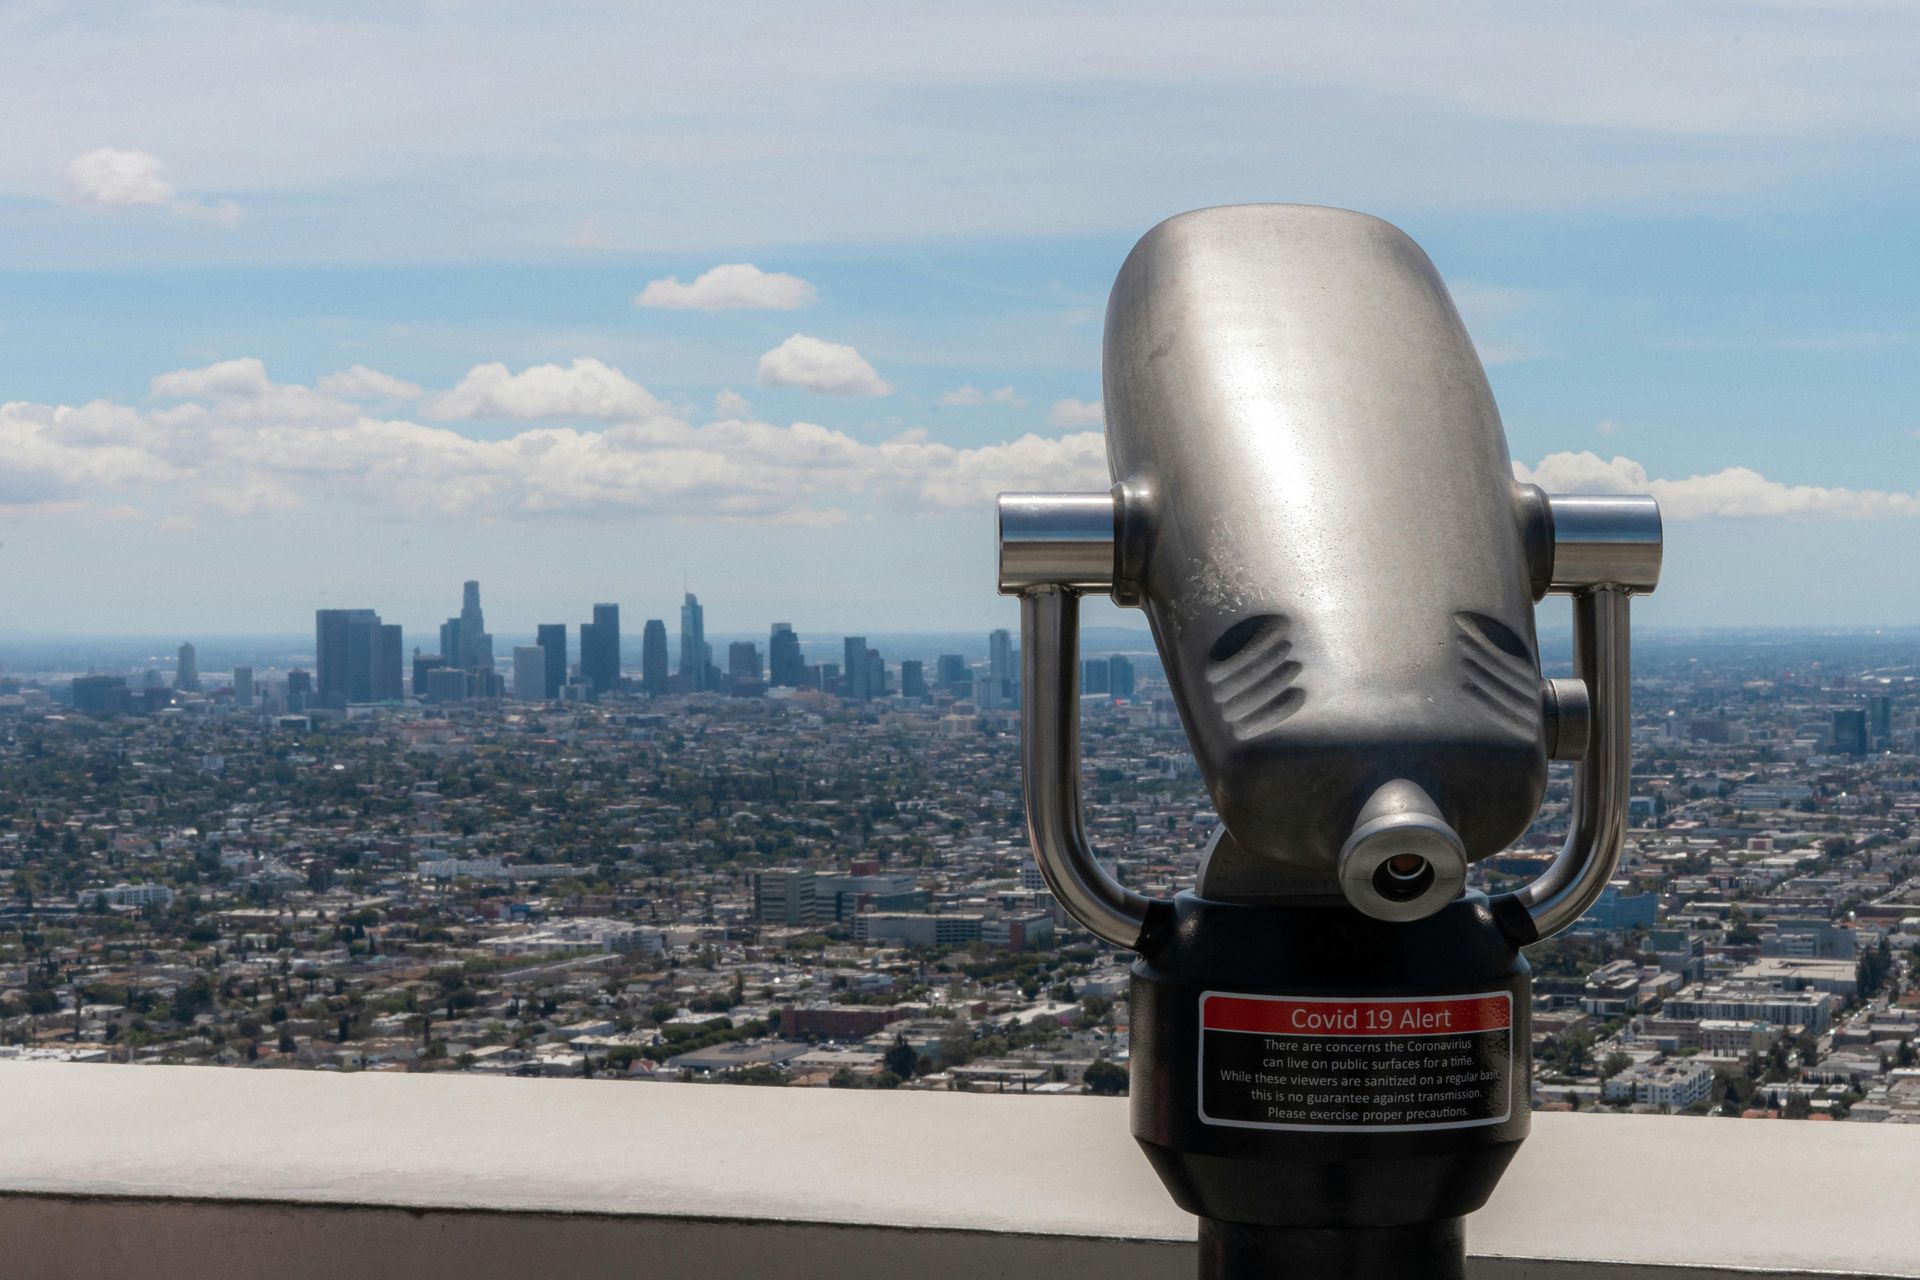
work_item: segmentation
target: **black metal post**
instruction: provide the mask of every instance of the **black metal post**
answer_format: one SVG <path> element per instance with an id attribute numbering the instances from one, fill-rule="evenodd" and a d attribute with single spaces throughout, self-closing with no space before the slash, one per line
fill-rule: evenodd
<path id="1" fill-rule="evenodd" d="M 1345 1228 L 1266 1227 L 1201 1218 L 1199 1234 L 1199 1280 L 1464 1280 L 1464 1221 L 1457 1217 L 1393 1227 Z"/>

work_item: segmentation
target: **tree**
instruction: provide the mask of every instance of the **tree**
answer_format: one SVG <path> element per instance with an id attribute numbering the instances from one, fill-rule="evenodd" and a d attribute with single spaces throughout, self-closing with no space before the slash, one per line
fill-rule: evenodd
<path id="1" fill-rule="evenodd" d="M 1090 1092 L 1100 1095 L 1122 1095 L 1128 1091 L 1129 1078 L 1126 1069 L 1101 1058 L 1089 1066 L 1084 1075 L 1084 1082 Z"/>
<path id="2" fill-rule="evenodd" d="M 1608 1054 L 1601 1064 L 1600 1071 L 1602 1079 L 1608 1079 L 1631 1067 L 1632 1063 L 1631 1057 L 1625 1053 L 1616 1050 Z"/>
<path id="3" fill-rule="evenodd" d="M 883 1060 L 884 1068 L 899 1080 L 910 1079 L 913 1075 L 917 1064 L 915 1051 L 905 1041 L 903 1036 L 897 1036 L 894 1042 L 884 1055 Z"/>

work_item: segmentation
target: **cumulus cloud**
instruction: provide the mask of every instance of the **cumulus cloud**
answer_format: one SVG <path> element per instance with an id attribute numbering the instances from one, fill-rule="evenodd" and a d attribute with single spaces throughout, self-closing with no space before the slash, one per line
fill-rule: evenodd
<path id="1" fill-rule="evenodd" d="M 316 381 L 316 389 L 325 394 L 347 400 L 415 400 L 423 396 L 423 389 L 416 384 L 360 364 L 356 364 L 347 369 L 323 376 Z"/>
<path id="2" fill-rule="evenodd" d="M 714 398 L 714 413 L 716 417 L 729 418 L 744 418 L 750 415 L 752 411 L 750 402 L 744 397 L 730 389 L 722 389 Z"/>
<path id="3" fill-rule="evenodd" d="M 316 388 L 276 383 L 259 360 L 238 359 L 154 378 L 155 399 L 176 402 L 144 410 L 101 400 L 78 407 L 17 403 L 0 406 L 0 454 L 9 460 L 0 489 L 0 508 L 129 510 L 156 522 L 180 523 L 211 513 L 238 517 L 318 503 L 354 502 L 398 518 L 461 513 L 487 518 L 638 514 L 822 524 L 848 519 L 847 504 L 873 500 L 905 509 L 984 509 L 1001 489 L 1104 488 L 1106 463 L 1099 433 L 1021 439 L 980 448 L 952 447 L 912 430 L 875 445 L 815 422 L 781 425 L 750 419 L 744 400 L 727 406 L 740 412 L 703 425 L 690 424 L 647 397 L 648 413 L 623 416 L 600 427 L 534 425 L 502 439 L 475 439 L 450 426 L 380 418 Z M 525 411 L 565 402 L 576 410 L 602 401 L 574 395 L 583 383 L 631 399 L 633 383 L 594 376 L 571 383 L 481 365 L 472 408 Z M 542 368 L 564 375 L 595 362 L 579 361 Z"/>
<path id="4" fill-rule="evenodd" d="M 1913 517 L 1920 514 L 1920 493 L 1789 484 L 1769 478 L 1743 465 L 1679 479 L 1653 478 L 1642 464 L 1619 455 L 1607 460 L 1590 451 L 1551 453 L 1533 468 L 1516 462 L 1515 476 L 1552 492 L 1647 492 L 1658 500 L 1665 518 L 1677 520 L 1720 517 L 1778 517 L 1789 516 L 1859 518 Z"/>
<path id="5" fill-rule="evenodd" d="M 972 407 L 990 403 L 1005 404 L 1022 407 L 1027 403 L 1025 399 L 1018 396 L 1014 388 L 1009 386 L 988 392 L 969 384 L 943 394 L 939 402 L 943 407 Z"/>
<path id="6" fill-rule="evenodd" d="M 676 276 L 652 281 L 632 300 L 637 307 L 702 310 L 744 309 L 790 310 L 809 305 L 818 295 L 814 285 L 792 274 L 763 271 L 748 262 L 715 266 L 684 285 Z"/>
<path id="7" fill-rule="evenodd" d="M 193 402 L 165 411 L 161 416 L 170 422 L 210 411 L 198 401 L 208 401 L 214 411 L 227 420 L 290 419 L 330 419 L 350 416 L 355 411 L 345 402 L 302 385 L 275 383 L 268 377 L 263 362 L 256 358 L 240 358 L 217 362 L 207 366 L 158 375 L 150 381 L 150 395 L 157 400 L 182 400 Z"/>
<path id="8" fill-rule="evenodd" d="M 209 515 L 248 516 L 310 505 L 351 503 L 395 519 L 456 514 L 495 519 L 655 515 L 823 524 L 848 519 L 850 507 L 874 501 L 903 510 L 984 509 L 1003 490 L 1097 491 L 1109 484 L 1103 434 L 1091 429 L 962 448 L 911 430 L 874 444 L 818 422 L 779 424 L 754 419 L 745 400 L 721 398 L 713 421 L 695 426 L 614 370 L 588 359 L 511 374 L 502 365 L 480 365 L 451 393 L 464 413 L 535 418 L 558 414 L 599 420 L 595 426 L 532 423 L 503 438 L 476 439 L 451 426 L 375 416 L 351 399 L 315 386 L 275 382 L 258 359 L 242 358 L 158 375 L 146 407 L 99 400 L 72 407 L 17 402 L 0 405 L 0 510 L 71 511 L 176 524 Z M 1513 471 L 1553 492 L 1650 492 L 1674 520 L 1720 517 L 1884 518 L 1920 516 L 1920 494 L 1784 483 L 1742 466 L 1676 479 L 1655 477 L 1638 461 L 1584 451 L 1556 453 Z M 379 382 L 347 370 L 336 385 L 359 388 Z"/>
<path id="9" fill-rule="evenodd" d="M 1084 401 L 1073 399 L 1064 399 L 1054 402 L 1049 413 L 1049 424 L 1058 427 L 1088 426 L 1099 427 L 1104 426 L 1104 414 L 1102 401 Z"/>
<path id="10" fill-rule="evenodd" d="M 758 382 L 764 386 L 794 386 L 820 394 L 854 396 L 886 396 L 894 390 L 852 346 L 829 342 L 802 334 L 794 334 L 776 348 L 762 355 L 758 365 Z"/>
<path id="11" fill-rule="evenodd" d="M 437 419 L 529 419 L 576 418 L 608 421 L 649 417 L 663 412 L 663 406 L 649 392 L 617 370 L 594 358 L 577 358 L 565 367 L 554 364 L 536 365 L 516 375 L 500 362 L 476 366 L 451 390 L 433 398 L 426 407 L 427 416 Z"/>
<path id="12" fill-rule="evenodd" d="M 166 164 L 150 153 L 103 147 L 80 154 L 70 162 L 67 173 L 69 193 L 77 204 L 103 213 L 139 206 L 161 207 L 177 215 L 230 225 L 239 219 L 239 208 L 230 201 L 212 203 L 181 197 L 167 176 Z"/>

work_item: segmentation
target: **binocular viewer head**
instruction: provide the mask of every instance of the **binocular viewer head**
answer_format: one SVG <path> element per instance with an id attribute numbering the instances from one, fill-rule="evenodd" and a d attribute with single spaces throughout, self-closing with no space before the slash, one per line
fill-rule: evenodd
<path id="1" fill-rule="evenodd" d="M 1364 214 L 1303 206 L 1265 205 L 1206 209 L 1164 221 L 1140 241 L 1122 267 L 1108 305 L 1104 357 L 1109 493 L 1004 495 L 1000 502 L 1000 590 L 1023 597 L 1028 810 L 1037 856 L 1067 908 L 1101 935 L 1130 944 L 1149 908 L 1081 864 L 1072 616 L 1077 594 L 1098 591 L 1146 612 L 1182 722 L 1221 819 L 1202 895 L 1241 898 L 1338 896 L 1371 917 L 1399 922 L 1429 916 L 1460 895 L 1469 862 L 1499 852 L 1524 833 L 1541 806 L 1549 759 L 1578 760 L 1576 837 L 1544 879 L 1517 897 L 1541 933 L 1561 926 L 1618 849 L 1624 793 L 1626 599 L 1658 582 L 1660 518 L 1651 498 L 1550 496 L 1515 481 L 1499 417 L 1475 349 L 1431 261 L 1402 231 Z M 1576 679 L 1543 681 L 1533 606 L 1550 591 L 1575 596 Z"/>

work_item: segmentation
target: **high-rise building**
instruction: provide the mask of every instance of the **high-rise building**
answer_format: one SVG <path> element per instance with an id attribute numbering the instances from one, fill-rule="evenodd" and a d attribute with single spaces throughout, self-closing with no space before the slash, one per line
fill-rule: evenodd
<path id="1" fill-rule="evenodd" d="M 706 687 L 707 668 L 710 662 L 709 653 L 704 636 L 704 611 L 695 594 L 688 591 L 684 597 L 680 621 L 680 649 L 678 674 L 688 692 L 700 691 Z"/>
<path id="2" fill-rule="evenodd" d="M 1873 694 L 1868 698 L 1868 717 L 1870 734 L 1875 744 L 1888 742 L 1892 736 L 1892 697 L 1888 694 Z"/>
<path id="3" fill-rule="evenodd" d="M 319 705 L 341 710 L 349 703 L 362 703 L 374 700 L 374 674 L 379 648 L 379 615 L 372 609 L 330 609 L 316 611 L 316 687 L 313 695 Z"/>
<path id="4" fill-rule="evenodd" d="M 936 679 L 939 687 L 958 696 L 965 696 L 971 692 L 972 676 L 964 656 L 956 654 L 938 655 L 936 662 Z"/>
<path id="5" fill-rule="evenodd" d="M 111 714 L 124 713 L 131 709 L 133 698 L 125 676 L 92 675 L 74 677 L 71 689 L 72 706 L 75 711 L 96 714 Z"/>
<path id="6" fill-rule="evenodd" d="M 461 668 L 461 620 L 456 617 L 447 619 L 440 627 L 440 656 L 444 666 L 457 670 Z"/>
<path id="7" fill-rule="evenodd" d="M 868 648 L 864 656 L 865 675 L 864 679 L 866 696 L 871 699 L 886 698 L 890 692 L 886 665 L 877 649 Z"/>
<path id="8" fill-rule="evenodd" d="M 543 653 L 543 676 L 541 698 L 549 700 L 557 699 L 567 678 L 567 645 L 565 624 L 539 624 L 536 633 L 536 643 Z"/>
<path id="9" fill-rule="evenodd" d="M 426 697 L 429 674 L 434 670 L 447 668 L 447 663 L 443 657 L 435 655 L 425 655 L 416 649 L 413 658 L 411 692 L 417 699 Z"/>
<path id="10" fill-rule="evenodd" d="M 1112 696 L 1120 698 L 1133 698 L 1135 691 L 1135 677 L 1133 665 L 1129 659 L 1123 655 L 1115 654 L 1108 658 L 1108 689 Z"/>
<path id="11" fill-rule="evenodd" d="M 651 619 L 644 623 L 642 645 L 642 687 L 649 697 L 661 697 L 669 692 L 670 671 L 667 634 L 663 620 Z"/>
<path id="12" fill-rule="evenodd" d="M 1110 684 L 1109 680 L 1110 666 L 1108 659 L 1087 659 L 1082 664 L 1081 693 L 1086 694 L 1110 694 Z"/>
<path id="13" fill-rule="evenodd" d="M 757 647 L 752 641 L 736 641 L 729 644 L 729 655 L 728 676 L 735 681 L 759 681 L 762 677 L 761 657 Z"/>
<path id="14" fill-rule="evenodd" d="M 548 649 L 539 645 L 529 646 L 516 646 L 513 651 L 513 697 L 525 701 L 537 701 L 546 699 Z"/>
<path id="15" fill-rule="evenodd" d="M 289 672 L 287 680 L 287 710 L 292 713 L 305 712 L 314 699 L 313 680 L 311 673 L 300 668 Z"/>
<path id="16" fill-rule="evenodd" d="M 377 627 L 375 662 L 372 696 L 375 701 L 401 701 L 405 698 L 403 628 L 396 624 L 382 624 Z"/>
<path id="17" fill-rule="evenodd" d="M 912 698 L 924 698 L 929 695 L 924 677 L 924 669 L 922 660 L 904 659 L 900 664 L 900 691 L 902 696 Z"/>
<path id="18" fill-rule="evenodd" d="M 425 699 L 430 705 L 463 700 L 468 696 L 470 673 L 447 667 L 440 667 L 429 672 Z"/>
<path id="19" fill-rule="evenodd" d="M 175 690 L 185 692 L 198 692 L 200 687 L 195 646 L 190 642 L 183 642 L 177 649 L 177 664 L 174 685 Z"/>
<path id="20" fill-rule="evenodd" d="M 581 675 L 597 693 L 611 692 L 620 680 L 620 639 L 619 606 L 614 603 L 596 603 L 593 608 L 593 622 L 581 625 L 581 655 L 580 662 Z"/>
<path id="21" fill-rule="evenodd" d="M 768 670 L 769 684 L 775 687 L 798 688 L 806 683 L 806 666 L 797 635 L 788 622 L 774 622 L 770 633 L 768 655 Z"/>
<path id="22" fill-rule="evenodd" d="M 1016 704 L 1016 684 L 1017 678 L 1015 653 L 1010 632 L 1004 629 L 997 629 L 989 634 L 988 680 L 992 683 L 991 695 L 981 705 L 1008 706 Z"/>
<path id="23" fill-rule="evenodd" d="M 251 666 L 236 666 L 233 670 L 232 677 L 235 705 L 241 707 L 252 707 L 255 699 L 254 682 L 254 674 Z"/>
<path id="24" fill-rule="evenodd" d="M 1864 708 L 1843 708 L 1832 711 L 1833 751 L 1837 754 L 1863 756 L 1869 753 L 1867 714 Z"/>
<path id="25" fill-rule="evenodd" d="M 402 628 L 397 625 L 383 625 L 378 614 L 370 609 L 316 611 L 316 661 L 318 677 L 315 699 L 320 705 L 338 709 L 350 704 L 403 699 L 404 695 Z"/>
<path id="26" fill-rule="evenodd" d="M 459 667 L 463 670 L 494 670 L 492 638 L 486 631 L 478 581 L 470 580 L 464 583 L 462 608 L 459 620 L 458 641 Z"/>
<path id="27" fill-rule="evenodd" d="M 843 642 L 843 680 L 842 695 L 850 700 L 865 702 L 871 695 L 868 682 L 869 672 L 867 657 L 868 647 L 864 636 L 847 636 Z"/>

